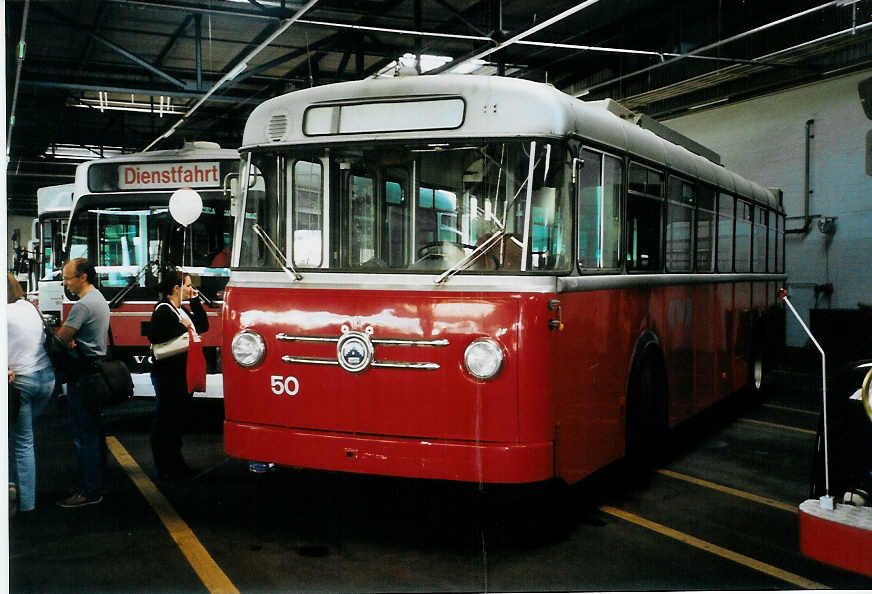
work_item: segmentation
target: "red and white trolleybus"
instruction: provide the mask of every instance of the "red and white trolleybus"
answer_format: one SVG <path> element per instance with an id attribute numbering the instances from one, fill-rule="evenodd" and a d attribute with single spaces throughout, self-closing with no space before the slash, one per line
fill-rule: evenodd
<path id="1" fill-rule="evenodd" d="M 85 256 L 94 264 L 99 277 L 97 286 L 109 303 L 114 356 L 125 361 L 132 373 L 136 396 L 154 396 L 150 377 L 151 364 L 147 334 L 153 309 L 159 297 L 156 289 L 160 265 L 171 263 L 191 273 L 194 283 L 214 306 L 206 308 L 211 330 L 203 336 L 207 365 L 207 392 L 194 395 L 220 398 L 222 394 L 220 346 L 221 327 L 220 304 L 229 275 L 229 255 L 233 226 L 230 208 L 230 181 L 238 175 L 239 155 L 236 150 L 224 149 L 212 142 L 192 142 L 179 149 L 129 154 L 82 163 L 77 167 L 72 209 L 66 236 L 64 255 L 67 259 Z M 171 216 L 169 204 L 172 193 L 185 186 L 199 193 L 203 206 L 199 218 L 188 226 L 177 224 Z M 63 306 L 63 319 L 68 315 L 72 303 L 67 294 Z"/>
<path id="2" fill-rule="evenodd" d="M 425 76 L 350 82 L 297 91 L 262 103 L 250 116 L 243 137 L 240 199 L 231 276 L 223 308 L 225 406 L 225 450 L 229 455 L 253 461 L 348 472 L 494 483 L 526 483 L 558 478 L 571 483 L 657 438 L 664 431 L 760 376 L 767 321 L 783 279 L 783 209 L 772 192 L 723 168 L 711 153 L 687 141 L 609 101 L 585 103 L 544 84 L 498 77 Z"/>

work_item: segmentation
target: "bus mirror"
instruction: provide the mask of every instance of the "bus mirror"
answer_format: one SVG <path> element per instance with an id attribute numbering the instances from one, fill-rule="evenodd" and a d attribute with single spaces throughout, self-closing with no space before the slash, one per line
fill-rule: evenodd
<path id="1" fill-rule="evenodd" d="M 198 219 L 202 212 L 203 204 L 201 196 L 195 190 L 188 188 L 180 188 L 171 195 L 169 202 L 169 211 L 174 220 L 180 224 L 186 227 Z"/>

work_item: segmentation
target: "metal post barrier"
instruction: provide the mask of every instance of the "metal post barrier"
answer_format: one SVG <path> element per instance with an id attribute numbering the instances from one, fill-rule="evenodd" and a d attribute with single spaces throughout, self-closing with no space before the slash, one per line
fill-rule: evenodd
<path id="1" fill-rule="evenodd" d="M 830 510 L 835 510 L 835 505 L 834 498 L 830 495 L 828 453 L 828 433 L 827 410 L 826 371 L 826 359 L 824 351 L 787 297 L 787 293 L 786 289 L 780 289 L 778 299 L 784 301 L 798 321 L 801 326 L 821 354 L 822 376 L 823 422 L 824 465 L 825 483 L 825 495 L 820 498 L 819 503 L 822 508 Z"/>

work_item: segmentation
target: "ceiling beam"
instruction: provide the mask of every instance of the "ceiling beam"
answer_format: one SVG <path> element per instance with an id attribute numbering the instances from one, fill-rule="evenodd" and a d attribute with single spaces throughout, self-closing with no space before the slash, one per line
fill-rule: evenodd
<path id="1" fill-rule="evenodd" d="M 100 35 L 92 31 L 88 30 L 87 26 L 81 24 L 61 13 L 47 3 L 40 2 L 35 4 L 42 10 L 46 12 L 56 19 L 83 30 L 87 30 L 87 34 L 96 41 L 106 46 L 156 75 L 161 77 L 178 87 L 186 89 L 188 85 L 182 81 L 154 66 L 146 60 Z"/>
<path id="2" fill-rule="evenodd" d="M 160 67 L 166 56 L 187 28 L 194 17 L 194 15 L 187 15 L 181 24 L 177 28 L 170 38 L 159 53 L 154 62 L 154 67 Z"/>
<path id="3" fill-rule="evenodd" d="M 756 34 L 785 23 L 808 15 L 830 7 L 839 5 L 841 0 L 835 0 L 765 24 L 721 40 L 702 46 L 673 58 L 659 63 L 588 86 L 580 90 L 571 92 L 576 96 L 582 96 L 593 90 L 615 84 L 627 78 L 648 72 L 675 63 L 679 61 L 737 40 Z"/>
<path id="4" fill-rule="evenodd" d="M 200 106 L 204 103 L 223 85 L 229 82 L 247 66 L 247 61 L 255 57 L 275 39 L 289 28 L 307 11 L 319 1 L 317 0 L 310 0 L 296 12 L 294 16 L 283 21 L 282 25 L 239 62 L 210 88 L 188 112 L 168 130 L 152 141 L 144 150 L 149 150 L 160 141 L 172 135 L 176 129 L 186 122 Z"/>
<path id="5" fill-rule="evenodd" d="M 496 45 L 471 54 L 430 71 L 426 74 L 436 74 L 450 70 L 469 61 L 480 59 L 514 44 L 521 40 L 573 15 L 599 2 L 601 0 L 586 0 L 569 9 L 565 10 L 550 18 L 526 30 L 516 34 L 504 41 L 496 42 Z"/>

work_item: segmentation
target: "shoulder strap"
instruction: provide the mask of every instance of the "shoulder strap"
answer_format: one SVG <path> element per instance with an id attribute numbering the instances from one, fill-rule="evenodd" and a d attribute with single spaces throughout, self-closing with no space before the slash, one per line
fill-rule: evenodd
<path id="1" fill-rule="evenodd" d="M 166 305 L 170 307 L 175 314 L 181 319 L 181 315 L 177 309 L 172 304 L 167 301 L 161 301 L 156 305 L 155 310 L 162 305 Z"/>

